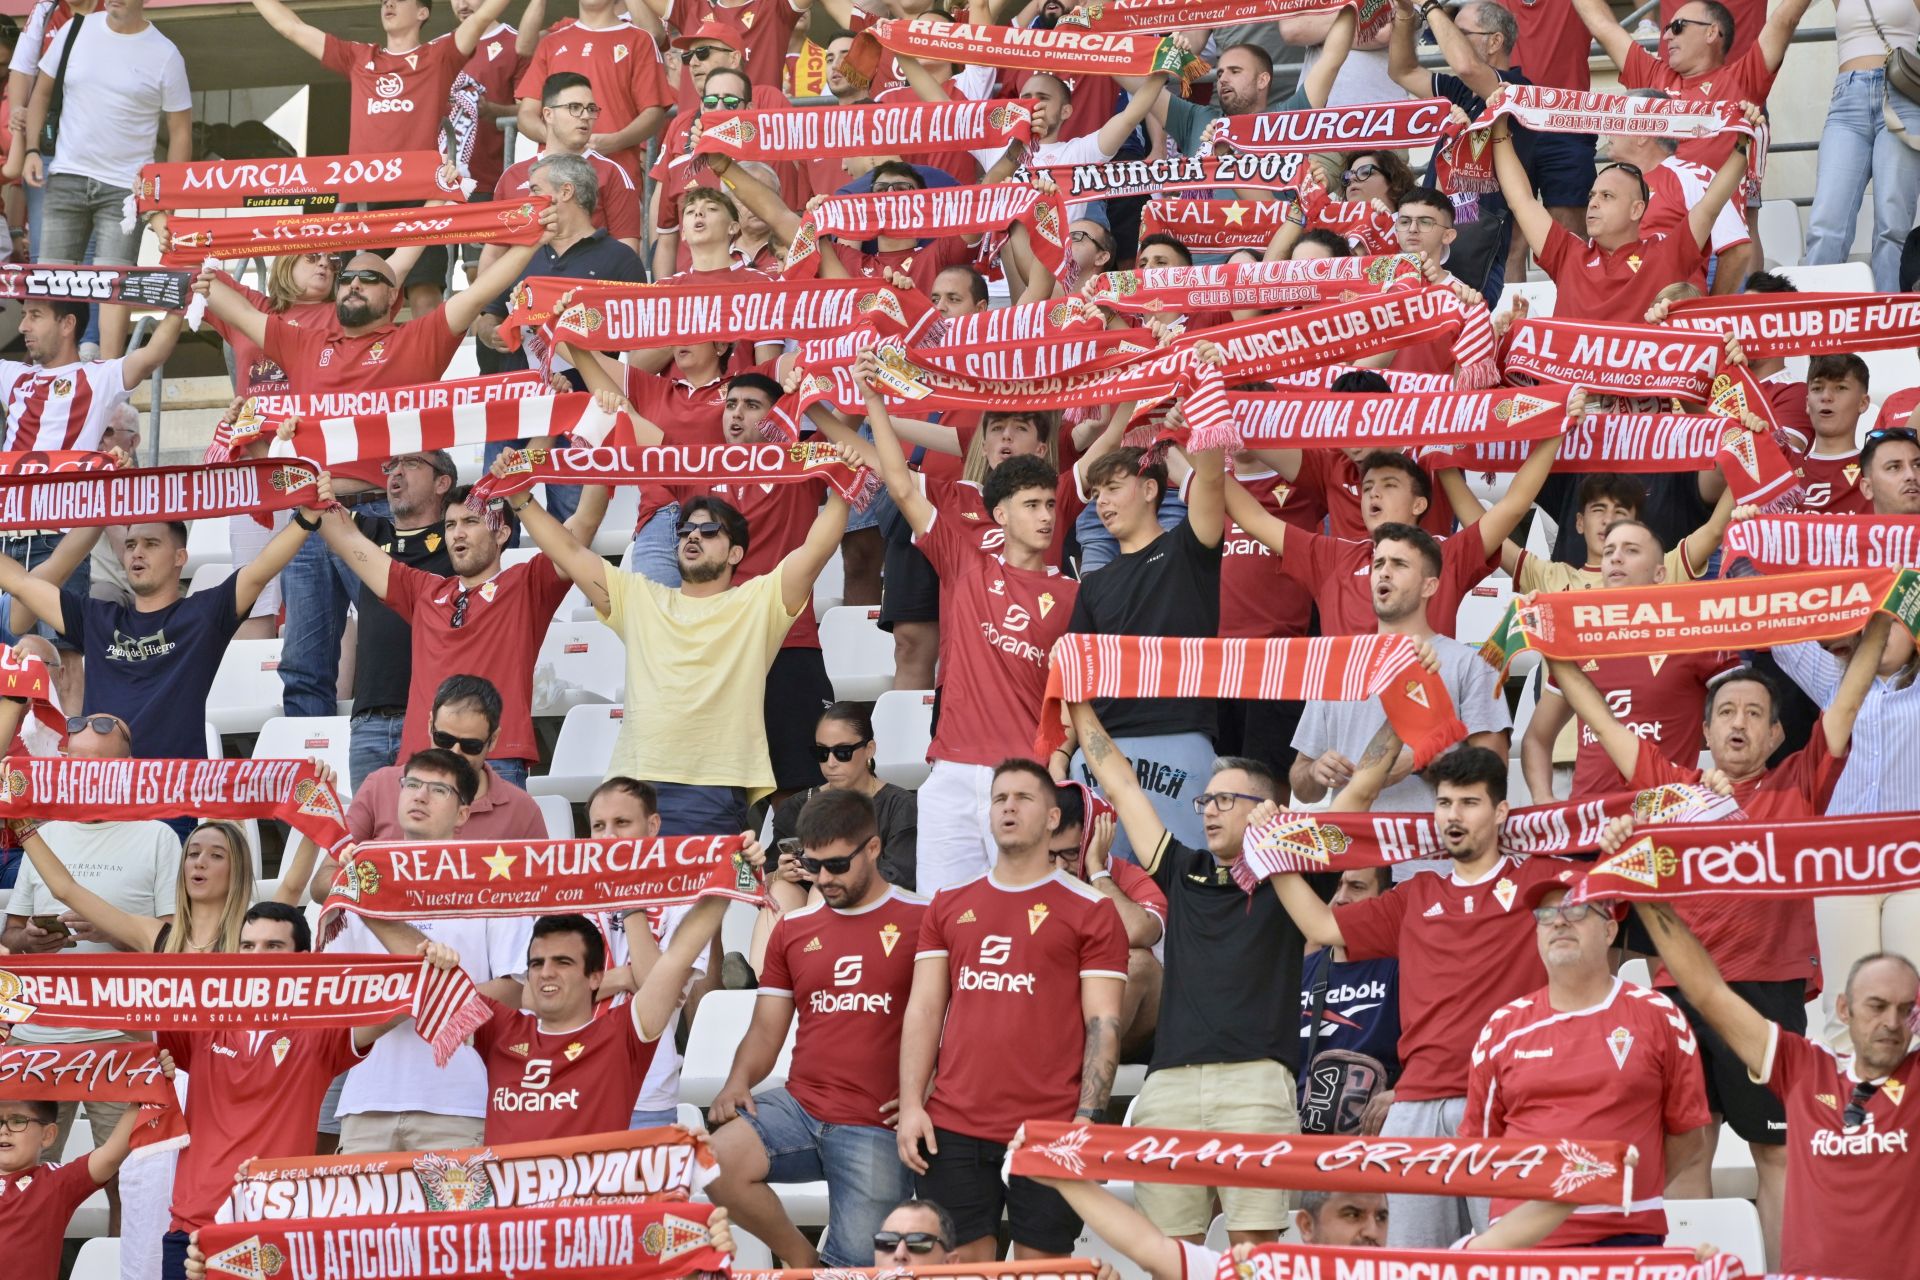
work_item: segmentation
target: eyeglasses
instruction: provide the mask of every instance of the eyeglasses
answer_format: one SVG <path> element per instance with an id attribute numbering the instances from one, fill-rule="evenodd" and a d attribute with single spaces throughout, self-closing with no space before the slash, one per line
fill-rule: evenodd
<path id="1" fill-rule="evenodd" d="M 1682 35 L 1688 26 L 1697 26 L 1705 28 L 1716 26 L 1713 22 L 1698 20 L 1690 20 L 1676 17 L 1667 24 L 1666 30 L 1668 34 L 1675 36 Z"/>
<path id="2" fill-rule="evenodd" d="M 742 95 L 734 94 L 707 94 L 700 99 L 702 108 L 710 110 L 738 110 L 745 104 L 746 100 Z"/>
<path id="3" fill-rule="evenodd" d="M 1860 1082 L 1855 1085 L 1848 1104 L 1843 1114 L 1843 1123 L 1846 1128 L 1855 1128 L 1865 1123 L 1866 1113 L 1866 1104 L 1879 1089 L 1878 1085 L 1867 1082 Z"/>
<path id="4" fill-rule="evenodd" d="M 564 111 L 576 119 L 595 120 L 602 114 L 602 108 L 596 103 L 560 103 L 553 105 L 552 109 Z"/>
<path id="5" fill-rule="evenodd" d="M 1064 848 L 1048 850 L 1048 858 L 1064 861 L 1078 857 L 1081 851 L 1078 845 Z"/>
<path id="6" fill-rule="evenodd" d="M 406 466 L 417 466 L 437 470 L 433 463 L 425 457 L 418 455 L 403 455 L 389 459 L 381 464 L 382 475 L 391 476 Z"/>
<path id="7" fill-rule="evenodd" d="M 1431 231 L 1439 228 L 1442 224 L 1438 218 L 1431 216 L 1421 216 L 1415 217 L 1402 215 L 1395 218 L 1395 226 L 1402 230 L 1410 230 Z"/>
<path id="8" fill-rule="evenodd" d="M 1192 802 L 1195 813 L 1203 814 L 1213 808 L 1230 809 L 1236 800 L 1243 800 L 1256 805 L 1264 802 L 1266 798 L 1244 793 L 1221 792 L 1217 793 L 1203 793 L 1194 797 Z"/>
<path id="9" fill-rule="evenodd" d="M 677 531 L 678 539 L 684 540 L 691 536 L 706 538 L 718 535 L 724 530 L 721 522 L 711 521 L 691 522 L 681 525 Z"/>
<path id="10" fill-rule="evenodd" d="M 0 1129 L 10 1133 L 17 1133 L 25 1131 L 31 1125 L 48 1123 L 33 1116 L 15 1113 L 7 1115 L 0 1116 Z M 916 1250 L 916 1252 L 923 1252 L 926 1250 Z"/>
<path id="11" fill-rule="evenodd" d="M 850 871 L 853 861 L 853 855 L 827 859 L 817 859 L 802 855 L 799 859 L 799 864 L 803 872 L 810 876 L 817 875 L 822 871 L 835 876 L 846 875 Z"/>
<path id="12" fill-rule="evenodd" d="M 869 743 L 872 739 L 865 739 L 856 743 L 847 743 L 825 744 L 817 742 L 813 744 L 812 751 L 817 762 L 824 763 L 830 756 L 838 762 L 845 763 L 850 762 L 854 755 Z"/>
<path id="13" fill-rule="evenodd" d="M 1110 246 L 1094 234 L 1080 230 L 1070 231 L 1070 240 L 1076 244 L 1090 243 L 1104 251 L 1111 252 Z"/>
<path id="14" fill-rule="evenodd" d="M 878 1231 L 873 1238 L 875 1252 L 891 1253 L 903 1242 L 911 1253 L 921 1255 L 929 1253 L 936 1247 L 947 1248 L 947 1243 L 936 1234 L 924 1232 L 911 1232 L 905 1233 Z"/>
<path id="15" fill-rule="evenodd" d="M 409 776 L 401 778 L 400 787 L 403 792 L 411 792 L 425 790 L 429 796 L 438 799 L 457 798 L 458 792 L 454 787 L 446 783 Z"/>
<path id="16" fill-rule="evenodd" d="M 1346 171 L 1342 176 L 1345 183 L 1350 185 L 1356 182 L 1364 181 L 1379 175 L 1381 171 L 1378 166 L 1371 164 L 1360 164 Z"/>
<path id="17" fill-rule="evenodd" d="M 1557 919 L 1574 925 L 1585 919 L 1590 913 L 1601 909 L 1598 904 L 1585 902 L 1578 903 L 1566 903 L 1550 906 L 1538 906 L 1533 909 L 1533 915 L 1538 925 L 1550 925 Z"/>
<path id="18" fill-rule="evenodd" d="M 892 182 L 887 184 L 875 183 L 872 187 L 873 193 L 895 193 L 915 191 L 921 189 L 910 183 L 904 182 Z"/>
<path id="19" fill-rule="evenodd" d="M 338 264 L 332 254 L 324 253 L 308 253 L 300 255 L 299 261 L 304 264 L 325 266 L 330 272 L 338 270 Z"/>
<path id="20" fill-rule="evenodd" d="M 486 750 L 486 740 L 478 738 L 459 737 L 434 728 L 430 733 L 431 741 L 436 748 L 447 750 L 456 750 L 468 756 L 479 756 Z"/>
<path id="21" fill-rule="evenodd" d="M 88 717 L 70 717 L 67 722 L 67 731 L 70 736 L 89 729 L 94 733 L 104 736 L 119 732 L 127 732 L 130 738 L 130 732 L 124 722 L 111 715 L 99 714 Z"/>
<path id="22" fill-rule="evenodd" d="M 718 45 L 702 45 L 687 51 L 685 57 L 689 60 L 695 62 L 704 62 L 710 58 L 722 55 L 731 51 L 724 46 Z"/>
<path id="23" fill-rule="evenodd" d="M 450 616 L 450 625 L 452 629 L 461 629 L 464 625 L 465 620 L 472 593 L 462 590 L 457 597 Z"/>
<path id="24" fill-rule="evenodd" d="M 392 281 L 381 272 L 371 269 L 363 269 L 356 271 L 342 271 L 337 278 L 337 286 L 343 286 L 354 283 L 385 285 L 392 288 Z"/>

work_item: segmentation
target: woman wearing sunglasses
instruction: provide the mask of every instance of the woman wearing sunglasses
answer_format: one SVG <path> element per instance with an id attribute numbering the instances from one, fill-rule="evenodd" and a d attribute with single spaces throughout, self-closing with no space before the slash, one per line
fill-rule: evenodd
<path id="1" fill-rule="evenodd" d="M 1415 185 L 1415 176 L 1399 153 L 1387 151 L 1370 151 L 1350 154 L 1340 177 L 1343 199 L 1349 201 L 1380 201 L 1391 210 L 1401 196 Z"/>
<path id="2" fill-rule="evenodd" d="M 875 742 L 871 718 L 857 703 L 839 702 L 829 707 L 817 722 L 813 750 L 826 783 L 794 794 L 781 803 L 774 813 L 773 834 L 776 848 L 796 836 L 799 812 L 818 790 L 853 790 L 870 798 L 875 808 L 882 847 L 878 867 L 885 880 L 908 891 L 915 888 L 916 868 L 917 806 L 915 793 L 879 779 L 874 771 Z"/>

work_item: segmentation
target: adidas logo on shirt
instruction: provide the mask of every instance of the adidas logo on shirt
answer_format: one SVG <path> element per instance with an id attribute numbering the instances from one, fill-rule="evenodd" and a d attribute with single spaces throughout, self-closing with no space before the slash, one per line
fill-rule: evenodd
<path id="1" fill-rule="evenodd" d="M 961 924 L 976 923 L 974 912 L 970 909 L 968 909 L 957 919 L 956 923 Z"/>
<path id="2" fill-rule="evenodd" d="M 809 953 L 821 950 L 823 945 L 816 934 L 803 948 L 803 952 Z"/>
<path id="3" fill-rule="evenodd" d="M 1440 916 L 1444 914 L 1444 910 L 1441 903 L 1435 902 L 1423 913 L 1423 917 L 1428 918 Z"/>
<path id="4" fill-rule="evenodd" d="M 525 1058 L 529 1054 L 530 1046 L 527 1042 L 508 1046 L 508 1052 Z"/>

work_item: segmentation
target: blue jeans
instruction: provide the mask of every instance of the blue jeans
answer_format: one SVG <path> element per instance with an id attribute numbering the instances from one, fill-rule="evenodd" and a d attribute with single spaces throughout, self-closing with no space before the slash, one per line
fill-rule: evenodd
<path id="1" fill-rule="evenodd" d="M 747 804 L 744 789 L 735 787 L 686 784 L 655 781 L 662 835 L 730 835 L 744 830 L 747 818 Z"/>
<path id="2" fill-rule="evenodd" d="M 1836 78 L 1820 143 L 1816 184 L 1810 213 L 1805 260 L 1809 266 L 1843 262 L 1851 250 L 1856 222 L 1869 180 L 1874 188 L 1874 227 L 1870 258 L 1876 291 L 1897 291 L 1903 242 L 1914 226 L 1916 201 L 1920 199 L 1920 155 L 1886 127 L 1882 105 L 1887 103 L 1915 137 L 1920 139 L 1920 106 L 1887 89 L 1883 70 L 1841 72 Z"/>
<path id="3" fill-rule="evenodd" d="M 311 537 L 301 546 L 281 575 L 286 614 L 279 671 L 283 686 L 283 714 L 287 716 L 331 716 L 336 714 L 340 645 L 349 604 L 356 599 L 362 583 L 319 537 Z M 389 508 L 384 499 L 360 505 L 357 513 L 386 517 Z"/>
<path id="4" fill-rule="evenodd" d="M 527 760 L 509 759 L 489 758 L 487 763 L 502 779 L 524 789 L 529 772 Z"/>
<path id="5" fill-rule="evenodd" d="M 573 485 L 563 486 L 547 484 L 545 508 L 555 519 L 564 523 L 576 512 L 580 501 L 581 486 Z M 484 464 L 489 470 L 495 459 L 508 448 L 523 448 L 528 440 L 523 439 L 512 441 L 491 441 L 486 444 L 484 452 Z"/>
<path id="6" fill-rule="evenodd" d="M 405 725 L 405 717 L 358 711 L 351 719 L 349 769 L 351 786 L 357 791 L 372 772 L 396 763 Z"/>
<path id="7" fill-rule="evenodd" d="M 1119 554 L 1117 541 L 1100 520 L 1095 506 L 1089 503 L 1076 518 L 1075 536 L 1080 548 L 1079 574 L 1081 578 L 1106 565 Z M 1187 515 L 1186 504 L 1176 494 L 1163 495 L 1158 512 L 1158 520 L 1163 529 L 1169 530 L 1177 526 Z"/>
<path id="8" fill-rule="evenodd" d="M 49 559 L 62 536 L 12 534 L 0 536 L 0 552 L 16 560 L 24 569 L 31 570 Z M 85 599 L 89 595 L 91 576 L 91 558 L 86 556 L 62 586 Z M 12 598 L 8 593 L 0 592 L 0 642 L 12 645 L 20 639 L 9 626 Z M 30 633 L 48 638 L 61 648 L 71 650 L 49 621 L 40 619 Z"/>
<path id="9" fill-rule="evenodd" d="M 1178 840 L 1192 848 L 1205 849 L 1205 823 L 1193 807 L 1193 798 L 1204 792 L 1211 777 L 1215 754 L 1213 745 L 1203 734 L 1189 733 L 1138 736 L 1114 735 L 1113 745 L 1132 763 L 1141 788 L 1166 829 Z M 1124 829 L 1117 825 L 1111 855 L 1123 860 L 1139 862 Z M 1104 797 L 1079 752 L 1070 761 L 1071 776 L 1083 781 Z"/>
<path id="10" fill-rule="evenodd" d="M 46 224 L 39 242 L 49 261 L 75 263 L 85 260 L 96 264 L 129 265 L 134 262 L 141 232 L 138 221 L 132 230 L 122 230 L 122 214 L 129 191 L 71 173 L 50 176 L 43 191 L 42 216 Z"/>
<path id="11" fill-rule="evenodd" d="M 826 1124 L 812 1118 L 784 1088 L 754 1094 L 757 1114 L 743 1112 L 741 1117 L 758 1135 L 769 1159 L 768 1184 L 827 1181 L 829 1221 L 822 1265 L 830 1267 L 866 1266 L 871 1260 L 871 1239 L 894 1206 L 913 1195 L 913 1179 L 899 1157 L 895 1133 L 887 1127 Z"/>
<path id="12" fill-rule="evenodd" d="M 637 1110 L 633 1112 L 630 1121 L 630 1129 L 645 1129 L 673 1125 L 679 1123 L 677 1107 L 658 1110 Z"/>
<path id="13" fill-rule="evenodd" d="M 677 530 L 680 519 L 680 506 L 676 503 L 669 503 L 649 518 L 635 534 L 628 565 L 631 570 L 663 586 L 677 589 L 682 582 L 678 564 L 678 543 Z"/>

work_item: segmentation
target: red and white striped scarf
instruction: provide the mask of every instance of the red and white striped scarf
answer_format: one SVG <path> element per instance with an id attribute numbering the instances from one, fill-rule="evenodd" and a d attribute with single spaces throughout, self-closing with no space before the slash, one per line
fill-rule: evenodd
<path id="1" fill-rule="evenodd" d="M 614 417 L 600 410 L 589 393 L 577 392 L 529 396 L 517 399 L 473 401 L 447 406 L 325 419 L 302 418 L 296 425 L 291 441 L 275 441 L 271 453 L 283 452 L 313 461 L 326 471 L 361 460 L 379 461 L 407 454 L 545 436 L 577 434 L 595 444 L 604 439 L 615 423 Z"/>

